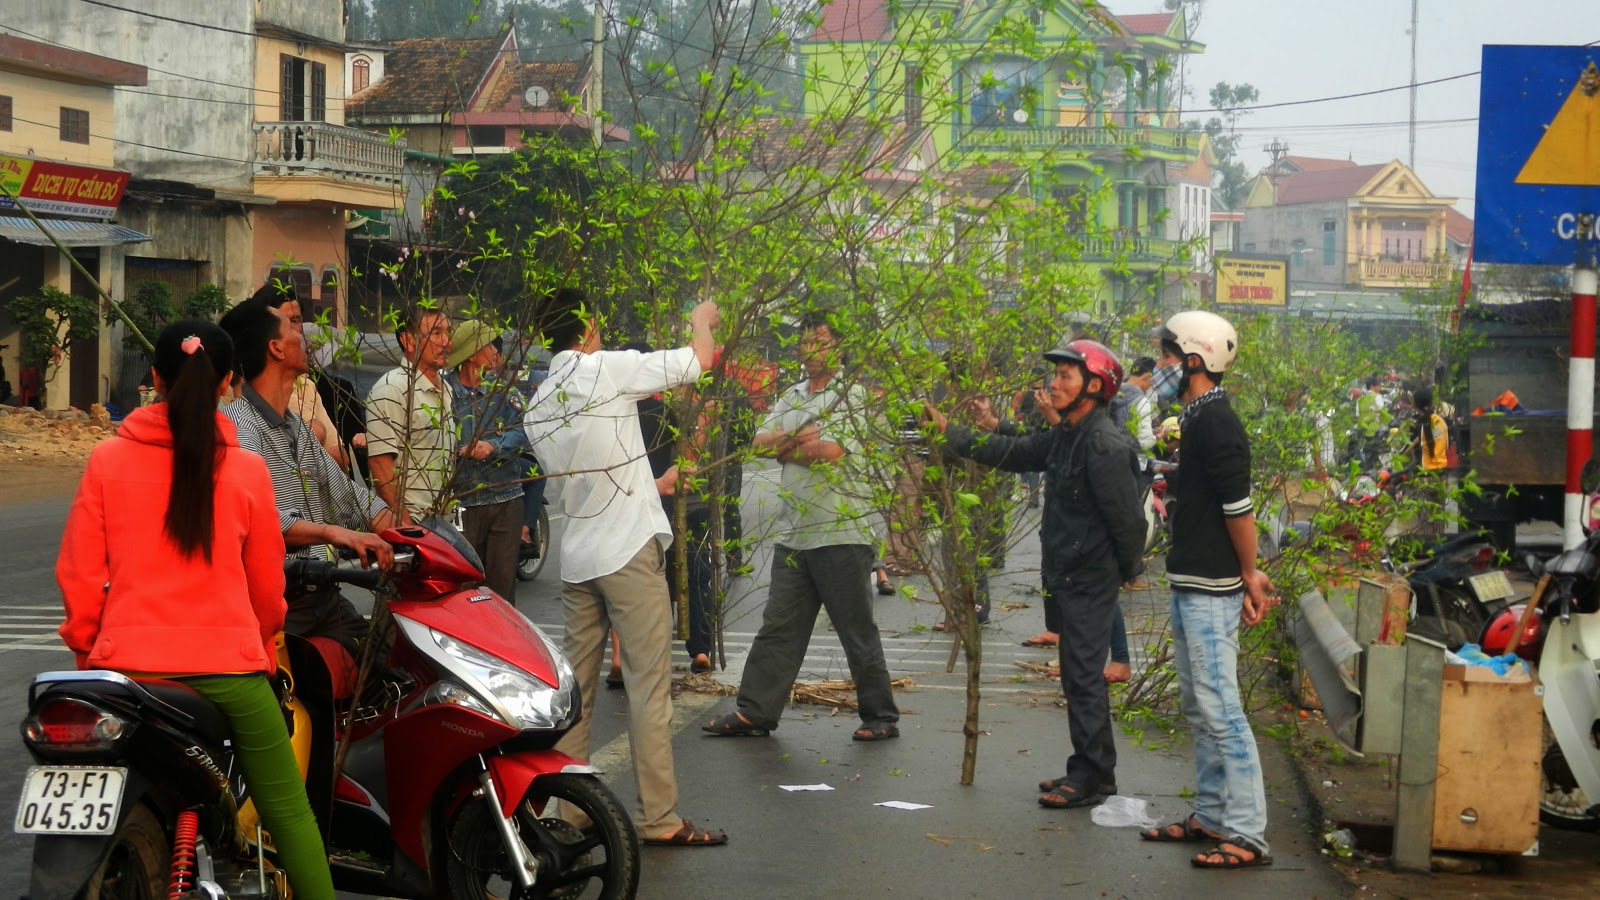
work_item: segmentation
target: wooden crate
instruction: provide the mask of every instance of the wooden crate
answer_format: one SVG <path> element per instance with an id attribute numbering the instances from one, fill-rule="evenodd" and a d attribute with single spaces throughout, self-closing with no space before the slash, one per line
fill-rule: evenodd
<path id="1" fill-rule="evenodd" d="M 1538 803 L 1541 789 L 1542 708 L 1532 680 L 1520 667 L 1502 679 L 1486 667 L 1445 665 L 1442 684 L 1433 824 L 1433 848 L 1488 853 L 1524 854 L 1537 842 L 1539 827 Z"/>

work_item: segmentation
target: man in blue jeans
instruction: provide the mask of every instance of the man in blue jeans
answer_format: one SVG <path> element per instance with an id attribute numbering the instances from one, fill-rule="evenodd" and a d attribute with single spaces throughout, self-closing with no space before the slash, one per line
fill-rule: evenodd
<path id="1" fill-rule="evenodd" d="M 1275 589 L 1267 575 L 1256 568 L 1256 530 L 1250 493 L 1250 450 L 1246 433 L 1220 384 L 1240 344 L 1235 329 L 1223 318 L 1207 311 L 1185 311 L 1173 316 L 1160 333 L 1164 349 L 1182 359 L 1180 472 L 1171 527 L 1173 540 L 1166 571 L 1173 589 L 1170 616 L 1183 709 L 1191 729 L 1196 761 L 1196 799 L 1193 813 L 1187 819 L 1140 832 L 1147 841 L 1214 843 L 1213 848 L 1190 859 L 1200 868 L 1236 869 L 1271 864 L 1270 848 L 1265 840 L 1266 808 L 1259 752 L 1240 696 L 1237 666 L 1239 627 L 1258 624 L 1275 601 L 1269 596 Z"/>

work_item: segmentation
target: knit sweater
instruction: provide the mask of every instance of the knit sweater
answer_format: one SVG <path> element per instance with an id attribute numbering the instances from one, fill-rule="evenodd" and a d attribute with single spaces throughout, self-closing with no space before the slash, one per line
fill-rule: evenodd
<path id="1" fill-rule="evenodd" d="M 1222 596 L 1240 593 L 1244 589 L 1239 562 L 1225 520 L 1253 514 L 1250 492 L 1250 447 L 1242 424 L 1225 395 L 1195 407 L 1183 425 L 1179 456 L 1180 464 L 1171 523 L 1172 547 L 1167 558 L 1168 578 L 1174 590 Z"/>

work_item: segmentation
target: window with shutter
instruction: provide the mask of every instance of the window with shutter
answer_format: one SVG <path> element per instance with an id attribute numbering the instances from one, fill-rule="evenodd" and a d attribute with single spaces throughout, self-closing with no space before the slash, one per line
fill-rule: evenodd
<path id="1" fill-rule="evenodd" d="M 85 144 L 90 143 L 90 113 L 86 110 L 64 107 L 60 107 L 60 141 Z"/>
<path id="2" fill-rule="evenodd" d="M 321 63 L 311 63 L 310 121 L 326 121 L 326 66 Z"/>
<path id="3" fill-rule="evenodd" d="M 297 59 L 284 53 L 280 58 L 280 120 L 285 121 L 295 121 L 294 111 L 296 98 L 295 81 Z"/>
<path id="4" fill-rule="evenodd" d="M 292 288 L 296 299 L 302 307 L 302 320 L 308 320 L 312 318 L 305 313 L 314 306 L 314 294 L 312 290 L 315 275 L 307 265 L 275 266 L 270 272 L 266 283 L 284 285 Z"/>
<path id="5" fill-rule="evenodd" d="M 0 96 L 0 131 L 13 131 L 13 98 L 10 96 Z"/>

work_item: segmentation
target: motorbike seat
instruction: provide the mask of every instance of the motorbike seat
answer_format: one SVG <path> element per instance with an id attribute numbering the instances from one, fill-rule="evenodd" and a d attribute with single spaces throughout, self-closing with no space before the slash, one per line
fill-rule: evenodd
<path id="1" fill-rule="evenodd" d="M 135 678 L 136 683 L 154 698 L 192 718 L 197 736 L 218 746 L 231 739 L 231 727 L 226 717 L 218 707 L 190 686 L 172 680 Z"/>

